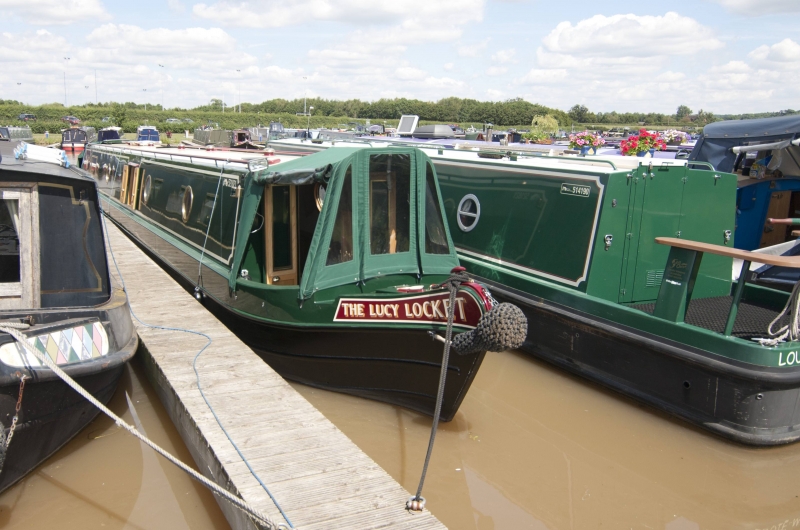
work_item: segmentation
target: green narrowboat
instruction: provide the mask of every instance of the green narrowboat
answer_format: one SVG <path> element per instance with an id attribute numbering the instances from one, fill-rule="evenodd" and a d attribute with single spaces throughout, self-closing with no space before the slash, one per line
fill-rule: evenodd
<path id="1" fill-rule="evenodd" d="M 506 325 L 486 288 L 472 281 L 462 284 L 451 307 L 448 290 L 441 285 L 460 264 L 443 213 L 444 209 L 432 163 L 424 153 L 415 149 L 361 147 L 329 150 L 307 157 L 273 157 L 264 152 L 199 151 L 191 149 L 91 144 L 83 157 L 82 166 L 95 175 L 106 198 L 105 213 L 209 306 L 234 331 L 284 377 L 310 385 L 388 402 L 433 415 L 443 354 L 440 334 L 446 330 L 448 310 L 453 310 L 454 348 L 460 352 L 449 357 L 441 417 L 446 421 L 454 416 L 484 357 L 482 337 L 496 319 Z M 516 329 L 524 337 L 524 324 Z"/>
<path id="2" fill-rule="evenodd" d="M 446 214 L 458 254 L 477 281 L 489 286 L 497 300 L 513 302 L 524 310 L 529 326 L 524 351 L 730 439 L 751 445 L 774 445 L 800 440 L 800 353 L 797 296 L 748 283 L 750 262 L 800 268 L 800 257 L 768 256 L 735 249 L 737 175 L 716 170 L 709 164 L 679 160 L 614 157 L 548 156 L 434 146 L 422 149 L 430 156 L 438 176 Z M 310 147 L 307 143 L 283 140 L 269 144 L 278 153 L 299 152 Z M 329 147 L 330 141 L 312 148 Z"/>

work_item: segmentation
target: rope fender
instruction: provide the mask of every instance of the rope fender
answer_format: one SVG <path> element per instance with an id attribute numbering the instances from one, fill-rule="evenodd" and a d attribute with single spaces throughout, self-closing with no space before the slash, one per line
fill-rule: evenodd
<path id="1" fill-rule="evenodd" d="M 473 330 L 456 335 L 452 341 L 452 346 L 460 356 L 486 351 L 502 352 L 506 350 L 519 348 L 525 341 L 527 333 L 527 320 L 521 309 L 515 305 L 508 303 L 500 303 L 482 316 L 476 328 Z"/>

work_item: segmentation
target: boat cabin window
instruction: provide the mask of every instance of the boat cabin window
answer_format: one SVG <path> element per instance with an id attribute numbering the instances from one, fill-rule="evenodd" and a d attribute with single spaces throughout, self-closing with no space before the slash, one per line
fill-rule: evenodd
<path id="1" fill-rule="evenodd" d="M 380 154 L 370 156 L 369 169 L 370 239 L 370 248 L 373 255 L 409 252 L 410 236 L 410 215 L 411 159 L 409 154 Z"/>
<path id="2" fill-rule="evenodd" d="M 212 193 L 207 193 L 202 206 L 200 213 L 198 217 L 198 222 L 205 226 L 209 225 L 211 218 L 213 208 L 214 210 L 215 195 Z"/>
<path id="3" fill-rule="evenodd" d="M 21 280 L 19 222 L 19 202 L 18 193 L 10 192 L 0 192 L 0 240 L 0 284 L 18 284 Z"/>
<path id="4" fill-rule="evenodd" d="M 347 169 L 342 186 L 341 194 L 335 220 L 330 244 L 326 261 L 326 265 L 332 265 L 351 261 L 353 257 L 352 203 L 352 166 Z"/>
<path id="5" fill-rule="evenodd" d="M 191 186 L 187 186 L 183 188 L 181 211 L 181 216 L 184 223 L 187 223 L 189 220 L 193 203 L 193 192 Z"/>
<path id="6" fill-rule="evenodd" d="M 449 247 L 438 196 L 433 169 L 431 164 L 427 162 L 426 167 L 425 213 L 425 252 L 429 254 L 449 254 Z"/>

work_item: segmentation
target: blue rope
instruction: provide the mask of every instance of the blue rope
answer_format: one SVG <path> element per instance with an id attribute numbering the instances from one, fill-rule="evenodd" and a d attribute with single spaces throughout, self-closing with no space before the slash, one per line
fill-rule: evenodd
<path id="1" fill-rule="evenodd" d="M 193 368 L 195 372 L 198 389 L 206 404 L 220 427 L 228 439 L 252 474 L 263 488 L 288 524 L 290 528 L 295 529 L 290 520 L 268 488 L 260 478 L 229 434 L 206 397 L 202 389 L 200 381 L 200 376 L 196 366 L 196 363 L 200 355 L 210 346 L 213 341 L 211 337 L 204 333 L 187 329 L 162 326 L 149 324 L 142 321 L 135 313 L 131 304 L 129 304 L 129 308 L 132 315 L 140 324 L 148 328 L 182 332 L 201 336 L 207 339 L 207 343 L 201 348 L 195 356 L 193 362 Z M 100 211 L 107 243 L 109 251 L 122 284 L 123 291 L 127 292 L 124 280 L 116 260 L 110 240 L 106 224 L 105 213 L 102 203 L 101 195 L 98 193 Z"/>

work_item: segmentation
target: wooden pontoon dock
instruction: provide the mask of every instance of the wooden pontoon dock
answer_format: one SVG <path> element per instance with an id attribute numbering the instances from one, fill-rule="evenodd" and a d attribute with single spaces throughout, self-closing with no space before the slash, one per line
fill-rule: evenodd
<path id="1" fill-rule="evenodd" d="M 411 495 L 190 295 L 111 223 L 107 223 L 110 246 L 125 282 L 132 310 L 145 323 L 163 327 L 186 328 L 204 333 L 214 340 L 197 361 L 201 388 L 229 435 L 280 505 L 295 529 L 346 529 L 393 528 L 442 529 L 446 528 L 428 511 L 413 514 L 405 510 L 405 503 Z M 196 462 L 199 472 L 234 492 L 277 523 L 286 523 L 279 511 L 226 436 L 199 391 L 192 361 L 207 341 L 203 336 L 147 327 L 135 322 L 143 346 L 141 350 L 150 380 Z M 233 530 L 258 528 L 250 518 L 225 500 L 217 500 Z"/>

